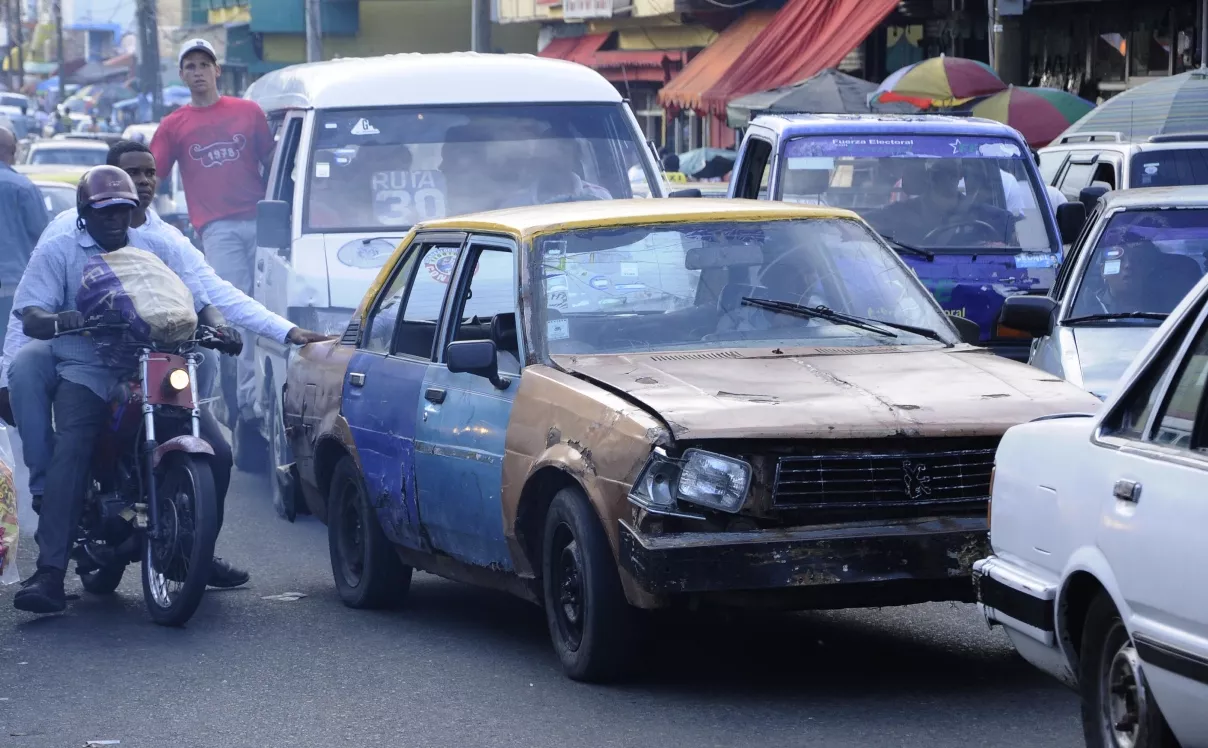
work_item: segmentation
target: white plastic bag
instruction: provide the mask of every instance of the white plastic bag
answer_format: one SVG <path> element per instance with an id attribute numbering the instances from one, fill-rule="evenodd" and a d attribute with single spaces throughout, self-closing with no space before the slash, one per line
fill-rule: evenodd
<path id="1" fill-rule="evenodd" d="M 131 325 L 131 333 L 137 339 L 149 340 L 161 345 L 169 345 L 185 341 L 195 331 L 198 322 L 192 295 L 185 283 L 158 256 L 132 246 L 91 257 L 85 265 L 81 287 L 77 294 L 77 308 L 86 317 L 117 311 L 123 320 Z"/>

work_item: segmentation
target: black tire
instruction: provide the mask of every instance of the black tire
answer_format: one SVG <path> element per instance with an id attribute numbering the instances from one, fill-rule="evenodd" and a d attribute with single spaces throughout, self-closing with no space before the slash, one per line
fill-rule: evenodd
<path id="1" fill-rule="evenodd" d="M 100 568 L 93 571 L 82 573 L 79 577 L 84 590 L 93 595 L 112 595 L 120 585 L 124 575 L 125 565 L 119 566 L 115 565 Z"/>
<path id="2" fill-rule="evenodd" d="M 369 503 L 362 479 L 352 458 L 345 455 L 337 465 L 333 475 L 328 506 L 328 529 L 330 558 L 336 587 L 345 605 L 355 609 L 380 609 L 397 607 L 407 598 L 412 578 L 412 568 L 403 564 L 382 531 L 375 512 Z"/>
<path id="3" fill-rule="evenodd" d="M 542 544 L 542 569 L 543 601 L 552 642 L 567 676 L 577 681 L 605 682 L 629 675 L 635 661 L 635 646 L 639 641 L 639 617 L 624 596 L 614 557 L 601 523 L 585 495 L 577 488 L 564 488 L 556 494 L 546 516 Z"/>
<path id="4" fill-rule="evenodd" d="M 269 439 L 268 446 L 270 458 L 268 476 L 273 504 L 278 515 L 292 523 L 300 512 L 306 514 L 306 509 L 297 480 L 291 481 L 289 490 L 282 486 L 278 473 L 281 466 L 293 463 L 293 457 L 285 433 L 284 425 L 272 379 L 270 374 L 267 389 Z"/>
<path id="5" fill-rule="evenodd" d="M 1128 745 L 1138 748 L 1177 748 L 1178 744 L 1170 730 L 1145 679 L 1135 648 L 1119 614 L 1108 595 L 1099 593 L 1089 607 L 1085 621 L 1078 671 L 1079 690 L 1081 695 L 1084 736 L 1088 748 L 1117 748 Z M 1121 742 L 1116 731 L 1132 737 L 1132 742 Z M 1113 692 L 1121 698 L 1107 698 Z"/>
<path id="6" fill-rule="evenodd" d="M 144 597 L 150 616 L 155 623 L 166 626 L 181 626 L 189 620 L 199 605 L 209 580 L 217 532 L 216 489 L 208 456 L 173 451 L 165 457 L 158 472 L 157 496 L 160 506 L 160 540 L 152 541 L 149 536 L 144 543 L 142 573 Z M 168 590 L 169 584 L 180 586 L 174 593 Z"/>
<path id="7" fill-rule="evenodd" d="M 232 448 L 235 466 L 242 471 L 253 474 L 264 474 L 269 472 L 269 464 L 270 458 L 268 444 L 260 432 L 260 422 L 250 422 L 239 418 L 232 430 Z"/>

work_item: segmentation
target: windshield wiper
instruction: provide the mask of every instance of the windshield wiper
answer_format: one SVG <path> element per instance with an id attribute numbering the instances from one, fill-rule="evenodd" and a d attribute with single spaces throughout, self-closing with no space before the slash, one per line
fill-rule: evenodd
<path id="1" fill-rule="evenodd" d="M 1069 318 L 1063 321 L 1064 324 L 1070 325 L 1074 325 L 1099 321 L 1105 321 L 1123 319 L 1139 319 L 1164 320 L 1168 318 L 1169 314 L 1165 313 L 1143 312 L 1125 312 L 1121 313 L 1108 313 L 1087 315 L 1078 317 Z"/>
<path id="2" fill-rule="evenodd" d="M 921 257 L 932 263 L 935 259 L 935 254 L 925 249 L 909 244 L 901 242 L 892 236 L 881 232 L 880 236 L 887 242 L 896 249 Z"/>
<path id="3" fill-rule="evenodd" d="M 877 319 L 856 316 L 838 312 L 821 305 L 813 307 L 795 303 L 752 297 L 742 297 L 743 303 L 788 313 L 795 313 L 803 316 L 822 319 L 863 329 L 890 337 L 898 337 L 895 333 L 875 326 L 881 325 L 916 334 L 951 346 L 940 334 L 932 329 Z"/>

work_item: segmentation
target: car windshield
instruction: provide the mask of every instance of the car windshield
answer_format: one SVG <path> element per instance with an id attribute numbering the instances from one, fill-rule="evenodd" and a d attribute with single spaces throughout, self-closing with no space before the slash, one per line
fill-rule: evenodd
<path id="1" fill-rule="evenodd" d="M 51 218 L 66 210 L 76 207 L 76 189 L 67 185 L 60 186 L 38 185 L 43 197 L 43 201 Z"/>
<path id="2" fill-rule="evenodd" d="M 315 148 L 310 165 L 307 222 L 311 231 L 405 229 L 418 221 L 499 208 L 555 202 L 651 196 L 642 148 L 646 147 L 628 122 L 621 105 L 528 105 L 407 108 L 325 111 L 319 117 Z"/>
<path id="3" fill-rule="evenodd" d="M 29 99 L 23 95 L 0 93 L 0 106 L 28 107 L 29 103 Z"/>
<path id="4" fill-rule="evenodd" d="M 549 353 L 617 353 L 682 348 L 808 346 L 867 346 L 936 343 L 925 335 L 880 324 L 883 333 L 801 312 L 804 306 L 937 332 L 945 343 L 956 343 L 955 336 L 936 304 L 909 269 L 860 222 L 851 219 L 815 218 L 758 222 L 722 221 L 588 229 L 553 234 L 535 239 L 532 274 L 541 279 L 541 295 L 535 302 L 538 329 L 545 329 Z"/>
<path id="5" fill-rule="evenodd" d="M 1168 315 L 1204 275 L 1208 259 L 1208 209 L 1165 209 L 1149 208 L 1120 211 L 1113 215 L 1095 246 L 1081 282 L 1070 314 L 1071 318 L 1104 314 L 1113 315 L 1143 312 Z"/>
<path id="6" fill-rule="evenodd" d="M 107 148 L 59 148 L 48 147 L 33 149 L 30 156 L 30 164 L 39 164 L 87 166 L 97 166 L 105 163 L 107 155 Z"/>
<path id="7" fill-rule="evenodd" d="M 898 241 L 936 251 L 1002 250 L 1050 252 L 1057 245 L 1046 224 L 1047 198 L 1038 194 L 1029 172 L 1030 155 L 1009 139 L 905 134 L 901 135 L 815 136 L 794 138 L 787 143 L 778 181 L 779 195 L 784 201 L 848 208 L 858 211 L 879 233 Z"/>
<path id="8" fill-rule="evenodd" d="M 1133 155 L 1130 168 L 1130 186 L 1135 187 L 1146 187 L 1200 185 L 1208 185 L 1208 148 L 1187 148 L 1146 151 Z"/>

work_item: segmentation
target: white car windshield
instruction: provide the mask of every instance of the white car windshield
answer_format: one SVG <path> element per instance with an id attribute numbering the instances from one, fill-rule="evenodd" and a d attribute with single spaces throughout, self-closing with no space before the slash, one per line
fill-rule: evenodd
<path id="1" fill-rule="evenodd" d="M 934 251 L 1026 251 L 1051 252 L 1056 245 L 1046 225 L 1047 199 L 1029 175 L 1030 154 L 1008 139 L 942 135 L 903 134 L 899 135 L 838 135 L 799 137 L 787 142 L 779 178 L 779 196 L 785 201 L 855 209 L 879 232 L 898 241 Z"/>
<path id="2" fill-rule="evenodd" d="M 35 147 L 31 152 L 30 159 L 30 164 L 89 166 L 97 166 L 102 165 L 106 162 L 107 148 L 57 148 L 47 147 L 39 148 Z"/>
<path id="3" fill-rule="evenodd" d="M 1121 211 L 1112 216 L 1097 243 L 1087 265 L 1070 314 L 1072 318 L 1104 314 L 1117 315 L 1139 312 L 1169 314 L 1202 277 L 1208 267 L 1208 209 L 1161 209 L 1154 208 Z"/>
<path id="4" fill-rule="evenodd" d="M 531 273 L 541 278 L 541 295 L 535 302 L 538 329 L 544 329 L 550 353 L 617 353 L 675 348 L 811 346 L 865 346 L 956 343 L 956 337 L 933 299 L 901 261 L 862 224 L 850 219 L 818 218 L 756 222 L 725 221 L 570 231 L 536 238 Z M 862 317 L 864 326 L 836 321 L 834 313 Z"/>
<path id="5" fill-rule="evenodd" d="M 620 105 L 527 105 L 340 110 L 320 113 L 308 177 L 307 225 L 311 231 L 405 229 L 419 221 L 500 208 L 566 201 L 650 197 L 649 175 L 643 147 Z"/>

